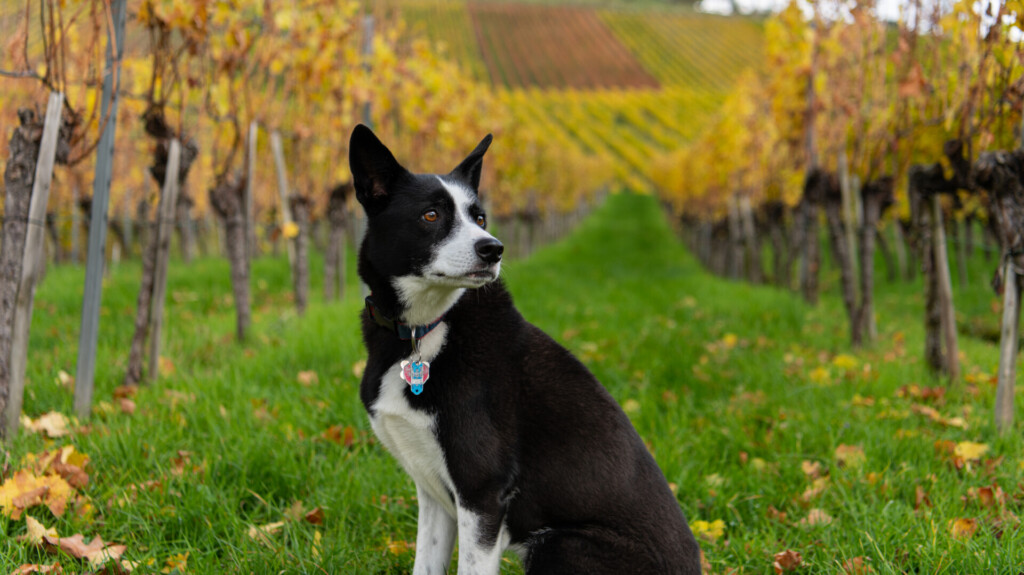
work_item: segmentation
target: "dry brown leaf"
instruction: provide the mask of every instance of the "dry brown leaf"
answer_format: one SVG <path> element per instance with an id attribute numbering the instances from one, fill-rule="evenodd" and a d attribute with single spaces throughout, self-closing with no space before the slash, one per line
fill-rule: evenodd
<path id="1" fill-rule="evenodd" d="M 297 376 L 297 380 L 299 384 L 308 387 L 312 385 L 317 384 L 319 381 L 317 372 L 312 370 L 308 370 L 306 371 L 300 371 Z"/>
<path id="2" fill-rule="evenodd" d="M 77 489 L 81 489 L 88 485 L 89 477 L 87 473 L 81 468 L 75 465 L 56 461 L 51 466 L 52 471 L 67 481 L 73 487 Z"/>
<path id="3" fill-rule="evenodd" d="M 165 377 L 173 375 L 177 371 L 174 362 L 169 358 L 164 356 L 160 356 L 158 360 L 158 369 L 159 375 Z"/>
<path id="4" fill-rule="evenodd" d="M 66 436 L 71 433 L 70 424 L 68 417 L 58 412 L 51 411 L 34 420 L 25 415 L 21 415 L 20 422 L 23 428 L 29 431 L 37 433 L 44 433 L 50 438 L 57 438 Z"/>
<path id="5" fill-rule="evenodd" d="M 360 359 L 353 364 L 352 369 L 352 374 L 358 378 L 362 378 L 364 372 L 366 367 L 366 363 L 367 363 L 365 359 Z"/>
<path id="6" fill-rule="evenodd" d="M 113 562 L 109 563 L 101 570 L 96 572 L 96 575 L 124 575 L 132 573 L 135 569 L 141 565 L 141 562 L 125 560 L 123 559 L 118 562 Z"/>
<path id="7" fill-rule="evenodd" d="M 785 523 L 787 517 L 787 513 L 781 511 L 774 507 L 775 506 L 770 505 L 767 511 L 768 518 L 776 521 L 781 523 Z"/>
<path id="8" fill-rule="evenodd" d="M 254 526 L 250 527 L 247 533 L 248 537 L 271 548 L 275 547 L 269 536 L 277 533 L 281 531 L 285 524 L 284 521 L 267 524 L 262 526 Z"/>
<path id="9" fill-rule="evenodd" d="M 823 468 L 820 462 L 805 460 L 801 464 L 802 472 L 811 479 L 817 479 L 823 475 Z"/>
<path id="10" fill-rule="evenodd" d="M 297 500 L 286 509 L 285 509 L 283 513 L 286 518 L 291 521 L 299 521 L 302 517 L 304 513 L 304 508 L 301 500 Z"/>
<path id="11" fill-rule="evenodd" d="M 931 507 L 932 503 L 927 492 L 924 488 L 920 486 L 915 486 L 915 510 L 919 509 L 923 506 Z"/>
<path id="12" fill-rule="evenodd" d="M 796 570 L 802 564 L 802 557 L 800 553 L 792 550 L 786 550 L 773 555 L 774 562 L 772 566 L 777 575 L 787 572 Z"/>
<path id="13" fill-rule="evenodd" d="M 311 524 L 316 525 L 322 525 L 324 518 L 324 512 L 321 507 L 317 507 L 312 510 L 308 512 L 303 516 L 304 520 Z"/>
<path id="14" fill-rule="evenodd" d="M 49 574 L 63 574 L 62 566 L 58 563 L 48 565 L 30 564 L 23 564 L 13 571 L 9 575 Z"/>
<path id="15" fill-rule="evenodd" d="M 807 516 L 799 521 L 798 524 L 802 526 L 823 526 L 831 524 L 833 522 L 833 518 L 826 512 L 820 509 L 814 508 L 809 511 Z"/>
<path id="16" fill-rule="evenodd" d="M 957 417 L 947 418 L 941 415 L 939 411 L 929 406 L 919 404 L 915 404 L 910 407 L 912 412 L 924 416 L 937 423 L 949 427 L 954 427 L 962 429 L 967 429 L 968 425 L 965 419 L 961 417 Z"/>
<path id="17" fill-rule="evenodd" d="M 840 444 L 835 451 L 835 457 L 839 466 L 854 469 L 859 467 L 864 464 L 866 460 L 866 456 L 863 448 L 857 445 L 850 445 Z"/>
<path id="18" fill-rule="evenodd" d="M 320 434 L 320 437 L 328 441 L 350 447 L 355 444 L 355 429 L 351 426 L 347 426 L 343 427 L 339 425 L 335 425 L 330 427 Z"/>
<path id="19" fill-rule="evenodd" d="M 70 391 L 74 391 L 75 382 L 75 378 L 63 370 L 59 370 L 57 377 L 57 383 L 61 386 Z"/>
<path id="20" fill-rule="evenodd" d="M 829 481 L 828 477 L 822 477 L 813 481 L 811 486 L 801 495 L 801 499 L 808 502 L 817 497 L 827 489 L 829 485 Z"/>
<path id="21" fill-rule="evenodd" d="M 61 538 L 44 536 L 44 541 L 47 551 L 54 553 L 64 553 L 71 557 L 86 561 L 91 569 L 97 569 L 109 561 L 117 561 L 126 551 L 126 545 L 114 545 L 108 542 L 104 542 L 101 537 L 97 536 L 86 545 L 83 534 L 77 534 L 71 537 Z"/>
<path id="22" fill-rule="evenodd" d="M 1001 507 L 1005 505 L 1006 499 L 1006 494 L 996 483 L 991 486 L 980 487 L 976 489 L 972 488 L 968 491 L 969 496 L 977 501 L 981 505 L 985 507 Z"/>
<path id="23" fill-rule="evenodd" d="M 118 398 L 118 405 L 122 413 L 127 415 L 131 415 L 135 413 L 137 406 L 135 402 L 131 399 L 124 397 L 126 398 Z"/>
<path id="24" fill-rule="evenodd" d="M 843 572 L 847 575 L 870 575 L 875 573 L 874 569 L 866 562 L 871 560 L 859 556 L 845 560 L 842 565 Z"/>
<path id="25" fill-rule="evenodd" d="M 114 398 L 118 399 L 131 398 L 135 397 L 138 391 L 138 385 L 123 385 L 116 388 L 113 393 Z"/>

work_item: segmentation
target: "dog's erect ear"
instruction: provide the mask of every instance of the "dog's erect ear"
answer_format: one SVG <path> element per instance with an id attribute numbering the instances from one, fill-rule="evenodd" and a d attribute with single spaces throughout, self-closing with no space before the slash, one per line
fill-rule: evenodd
<path id="1" fill-rule="evenodd" d="M 450 175 L 461 179 L 470 184 L 474 191 L 478 190 L 481 176 L 483 156 L 489 147 L 492 141 L 492 135 L 488 134 L 466 158 L 452 171 Z"/>
<path id="2" fill-rule="evenodd" d="M 358 201 L 369 210 L 371 206 L 387 199 L 390 187 L 397 177 L 407 172 L 388 149 L 367 126 L 359 123 L 353 131 L 349 144 L 350 167 Z"/>

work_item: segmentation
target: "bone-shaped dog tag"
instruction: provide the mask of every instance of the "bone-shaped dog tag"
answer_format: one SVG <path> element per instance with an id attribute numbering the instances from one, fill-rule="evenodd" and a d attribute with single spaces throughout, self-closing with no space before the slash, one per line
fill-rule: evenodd
<path id="1" fill-rule="evenodd" d="M 418 395 L 422 393 L 424 384 L 429 379 L 429 362 L 423 361 L 415 362 L 401 361 L 401 378 L 409 384 L 414 395 Z"/>

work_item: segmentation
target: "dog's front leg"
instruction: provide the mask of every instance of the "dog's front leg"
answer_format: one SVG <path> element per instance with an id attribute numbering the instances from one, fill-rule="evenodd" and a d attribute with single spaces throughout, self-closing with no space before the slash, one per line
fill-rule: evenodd
<path id="1" fill-rule="evenodd" d="M 458 575 L 499 575 L 502 554 L 509 542 L 508 534 L 503 523 L 503 513 L 497 512 L 491 514 L 474 512 L 460 505 L 457 510 L 458 520 L 459 550 Z"/>
<path id="2" fill-rule="evenodd" d="M 417 485 L 417 495 L 419 506 L 417 539 L 413 575 L 444 575 L 450 562 L 456 534 L 456 523 L 455 518 L 451 517 L 444 507 L 424 489 Z"/>

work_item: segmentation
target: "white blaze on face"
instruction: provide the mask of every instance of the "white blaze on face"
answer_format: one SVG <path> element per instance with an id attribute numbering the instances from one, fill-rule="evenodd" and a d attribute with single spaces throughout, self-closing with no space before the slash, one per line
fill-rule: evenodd
<path id="1" fill-rule="evenodd" d="M 419 325 L 428 324 L 445 313 L 461 296 L 466 288 L 479 288 L 496 278 L 500 271 L 500 261 L 490 266 L 482 261 L 476 251 L 475 244 L 482 239 L 493 239 L 492 235 L 477 224 L 468 211 L 476 201 L 476 194 L 462 183 L 450 181 L 438 176 L 439 181 L 452 198 L 455 211 L 453 215 L 454 221 L 448 236 L 434 248 L 432 261 L 423 269 L 421 274 L 397 277 L 391 281 L 405 308 L 403 320 L 408 323 Z M 485 276 L 470 276 L 471 272 L 491 272 Z"/>
<path id="2" fill-rule="evenodd" d="M 482 239 L 493 239 L 493 236 L 477 224 L 469 212 L 470 207 L 476 202 L 476 195 L 469 189 L 460 183 L 447 181 L 439 176 L 438 179 L 452 198 L 455 208 L 454 223 L 447 239 L 436 248 L 434 259 L 425 271 L 425 275 L 441 275 L 453 278 L 460 278 L 470 273 L 488 269 L 488 265 L 481 260 L 476 252 L 475 244 Z M 485 282 L 467 283 L 464 287 L 477 287 Z M 500 262 L 492 270 L 495 278 L 500 270 Z"/>

